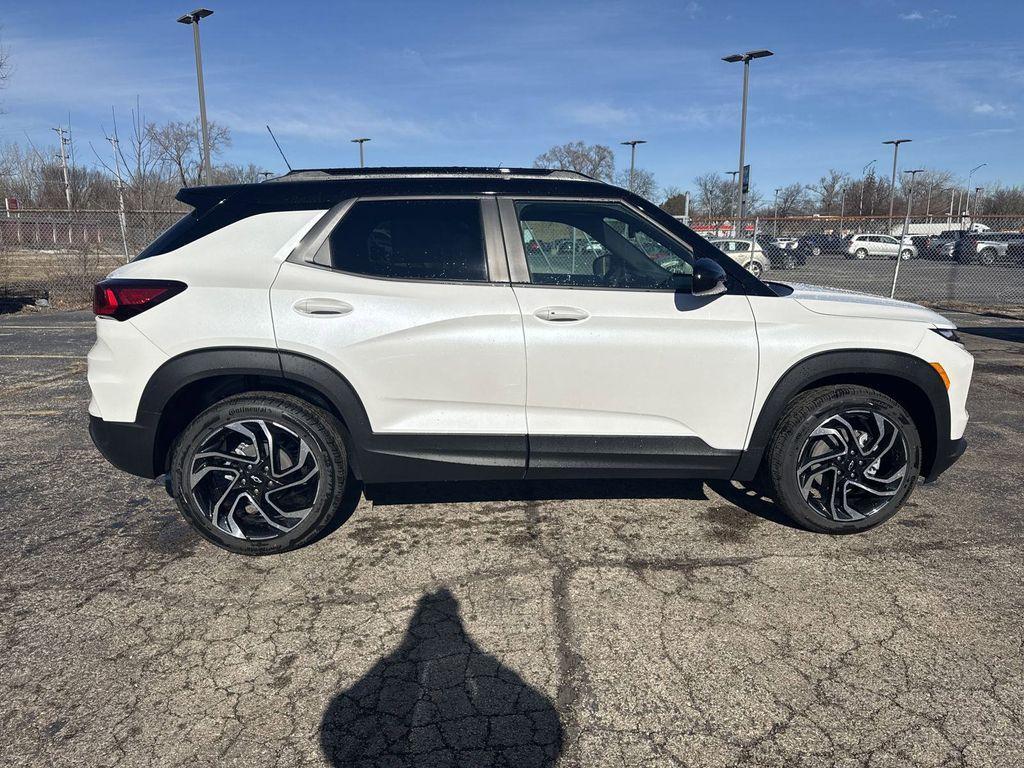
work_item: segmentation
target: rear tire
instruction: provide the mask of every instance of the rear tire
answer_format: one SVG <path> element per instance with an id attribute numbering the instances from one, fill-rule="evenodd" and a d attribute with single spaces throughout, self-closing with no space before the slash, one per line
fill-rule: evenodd
<path id="1" fill-rule="evenodd" d="M 895 515 L 913 491 L 921 468 L 922 448 L 918 431 L 907 410 L 891 398 L 866 386 L 840 385 L 812 389 L 795 397 L 779 421 L 765 457 L 765 470 L 777 503 L 788 516 L 807 530 L 835 534 L 857 533 L 879 525 Z"/>
<path id="2" fill-rule="evenodd" d="M 746 269 L 754 276 L 760 278 L 763 273 L 763 269 L 760 263 L 756 261 L 751 261 L 746 265 Z"/>
<path id="3" fill-rule="evenodd" d="M 868 255 L 868 251 L 864 248 L 860 248 L 855 251 L 854 256 L 857 260 L 862 260 L 866 259 Z"/>
<path id="4" fill-rule="evenodd" d="M 913 251 L 909 249 L 905 249 L 900 253 L 902 260 L 907 260 L 911 259 L 913 255 Z"/>
<path id="5" fill-rule="evenodd" d="M 268 392 L 252 392 L 226 398 L 199 414 L 176 440 L 171 459 L 172 487 L 181 513 L 197 532 L 214 545 L 238 554 L 253 555 L 277 554 L 299 548 L 315 540 L 338 514 L 349 475 L 348 453 L 343 438 L 343 427 L 335 416 L 294 396 Z"/>
<path id="6" fill-rule="evenodd" d="M 979 263 L 985 266 L 993 266 L 996 260 L 997 254 L 995 248 L 984 248 L 978 255 L 978 259 Z"/>

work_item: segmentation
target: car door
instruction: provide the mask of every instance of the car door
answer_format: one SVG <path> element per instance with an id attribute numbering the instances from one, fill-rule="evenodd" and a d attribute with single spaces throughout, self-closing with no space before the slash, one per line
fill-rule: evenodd
<path id="1" fill-rule="evenodd" d="M 899 241 L 897 238 L 889 236 L 882 235 L 877 238 L 879 242 L 878 244 L 879 254 L 892 258 L 898 255 L 899 247 Z"/>
<path id="2" fill-rule="evenodd" d="M 349 382 L 362 403 L 374 436 L 424 436 L 434 452 L 458 454 L 467 443 L 452 436 L 514 436 L 508 444 L 521 474 L 525 463 L 525 365 L 521 315 L 509 281 L 494 200 L 473 198 L 391 199 L 358 199 L 336 206 L 315 226 L 281 268 L 270 295 L 278 346 L 284 352 L 310 356 L 332 367 Z"/>
<path id="3" fill-rule="evenodd" d="M 528 477 L 544 477 L 576 467 L 584 474 L 603 467 L 621 474 L 674 474 L 678 476 L 729 476 L 743 446 L 752 408 L 757 375 L 757 344 L 752 311 L 745 295 L 730 293 L 713 297 L 694 297 L 688 288 L 694 259 L 690 247 L 621 201 L 509 198 L 498 201 L 513 287 L 522 312 L 527 364 L 526 414 L 530 451 Z M 548 251 L 545 244 L 566 239 L 595 243 L 594 258 L 570 260 Z"/>

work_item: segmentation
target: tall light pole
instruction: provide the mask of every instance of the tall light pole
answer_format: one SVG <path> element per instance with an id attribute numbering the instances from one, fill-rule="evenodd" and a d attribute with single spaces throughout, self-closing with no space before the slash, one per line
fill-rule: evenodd
<path id="1" fill-rule="evenodd" d="M 736 234 L 735 226 L 737 222 L 735 221 L 737 208 L 736 209 L 737 201 L 732 189 L 736 186 L 736 181 L 739 171 L 733 170 L 728 170 L 723 172 L 723 173 L 731 175 L 730 188 L 730 196 L 731 200 L 730 215 L 733 219 L 734 237 Z"/>
<path id="2" fill-rule="evenodd" d="M 640 140 L 634 139 L 632 140 L 622 141 L 621 144 L 631 146 L 631 158 L 628 184 L 630 192 L 635 192 L 634 182 L 636 151 L 636 146 L 639 144 L 647 143 L 646 140 Z"/>
<path id="3" fill-rule="evenodd" d="M 350 141 L 353 143 L 357 143 L 359 147 L 359 152 L 360 168 L 365 167 L 364 158 L 364 144 L 372 139 L 361 136 L 360 138 L 355 138 Z"/>
<path id="4" fill-rule="evenodd" d="M 974 173 L 981 168 L 987 166 L 987 163 L 983 163 L 972 168 L 969 174 L 967 184 L 967 199 L 966 199 L 964 215 L 966 217 L 970 217 L 970 206 L 971 184 Z"/>
<path id="5" fill-rule="evenodd" d="M 983 187 L 975 187 L 975 204 L 976 216 L 980 211 L 980 195 L 983 190 Z"/>
<path id="6" fill-rule="evenodd" d="M 901 262 L 903 261 L 902 253 L 906 239 L 908 235 L 913 197 L 914 181 L 917 174 L 924 172 L 924 169 L 915 169 L 903 172 L 910 175 L 910 181 L 908 195 L 907 209 L 902 232 L 896 254 L 896 263 L 891 291 L 890 298 L 894 298 L 895 290 Z"/>
<path id="7" fill-rule="evenodd" d="M 858 216 L 863 216 L 863 206 L 864 194 L 866 183 L 865 181 L 867 172 L 878 160 L 873 160 L 866 164 L 862 170 L 861 186 L 860 191 L 860 197 L 858 209 Z"/>
<path id="8" fill-rule="evenodd" d="M 896 139 L 882 142 L 884 144 L 890 144 L 894 146 L 893 164 L 891 182 L 891 190 L 888 223 L 888 230 L 887 234 L 891 234 L 892 230 L 892 221 L 894 210 L 894 204 L 896 191 L 895 182 L 896 184 L 897 164 L 899 145 L 903 143 L 909 143 L 912 139 Z"/>
<path id="9" fill-rule="evenodd" d="M 773 237 L 777 239 L 778 233 L 778 218 L 779 214 L 778 207 L 778 199 L 781 188 L 776 188 L 774 191 L 774 216 Z"/>
<path id="10" fill-rule="evenodd" d="M 744 186 L 749 184 L 749 180 L 744 178 L 746 121 L 749 84 L 749 62 L 754 59 L 772 56 L 773 52 L 766 49 L 759 49 L 740 54 L 734 54 L 722 58 L 723 61 L 730 63 L 743 62 L 743 87 L 741 113 L 741 127 L 738 172 L 739 176 L 738 193 L 738 222 L 741 228 L 745 212 L 745 201 Z"/>
<path id="11" fill-rule="evenodd" d="M 203 153 L 202 163 L 203 175 L 207 184 L 211 184 L 211 165 L 209 131 L 207 119 L 201 52 L 199 26 L 199 21 L 212 15 L 214 11 L 204 8 L 200 8 L 178 18 L 177 21 L 182 24 L 191 25 L 193 29 L 195 57 L 197 76 L 201 125 L 202 131 Z"/>

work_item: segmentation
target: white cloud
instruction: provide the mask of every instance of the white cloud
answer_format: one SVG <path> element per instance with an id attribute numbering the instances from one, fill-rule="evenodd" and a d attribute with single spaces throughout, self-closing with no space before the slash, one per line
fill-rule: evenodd
<path id="1" fill-rule="evenodd" d="M 932 9 L 924 13 L 920 11 L 916 10 L 910 12 L 898 14 L 899 19 L 910 22 L 926 22 L 929 27 L 944 27 L 957 18 L 955 14 L 948 13 L 937 9 Z"/>
<path id="2" fill-rule="evenodd" d="M 631 119 L 632 115 L 628 110 L 616 107 L 604 102 L 596 102 L 583 104 L 573 104 L 566 107 L 562 112 L 567 119 L 575 123 L 592 126 L 600 126 L 619 125 Z"/>
<path id="3" fill-rule="evenodd" d="M 1004 103 L 978 102 L 971 108 L 974 114 L 986 116 L 1008 116 L 1013 114 L 1013 110 Z"/>
<path id="4" fill-rule="evenodd" d="M 686 3 L 683 9 L 684 13 L 691 19 L 696 19 L 700 14 L 703 9 L 701 3 L 694 0 L 689 0 L 691 1 Z"/>

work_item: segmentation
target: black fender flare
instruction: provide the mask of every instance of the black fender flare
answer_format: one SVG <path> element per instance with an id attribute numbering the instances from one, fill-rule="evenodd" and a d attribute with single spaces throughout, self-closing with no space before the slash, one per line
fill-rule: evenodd
<path id="1" fill-rule="evenodd" d="M 801 360 L 789 368 L 777 381 L 757 416 L 750 440 L 736 468 L 733 479 L 740 481 L 749 481 L 754 479 L 773 432 L 788 403 L 800 392 L 833 379 L 846 380 L 856 383 L 858 377 L 868 378 L 882 376 L 899 381 L 914 388 L 911 392 L 915 398 L 912 414 L 930 413 L 933 423 L 922 425 L 933 432 L 935 446 L 925 449 L 923 472 L 928 475 L 937 455 L 941 455 L 950 441 L 950 412 L 947 391 L 941 377 L 929 363 L 910 354 L 895 351 L 864 349 L 848 349 L 822 352 Z M 915 401 L 922 396 L 926 402 Z"/>
<path id="2" fill-rule="evenodd" d="M 337 370 L 323 362 L 299 353 L 271 348 L 224 348 L 199 349 L 181 354 L 165 362 L 153 373 L 141 396 L 136 423 L 150 425 L 153 435 L 154 469 L 161 463 L 156 453 L 167 447 L 157 429 L 166 415 L 167 405 L 189 384 L 209 378 L 246 375 L 280 379 L 282 389 L 288 390 L 288 384 L 299 384 L 301 389 L 312 390 L 336 411 L 347 433 L 345 437 L 350 450 L 353 469 L 358 477 L 362 449 L 372 434 L 369 420 L 361 400 L 348 380 Z"/>

